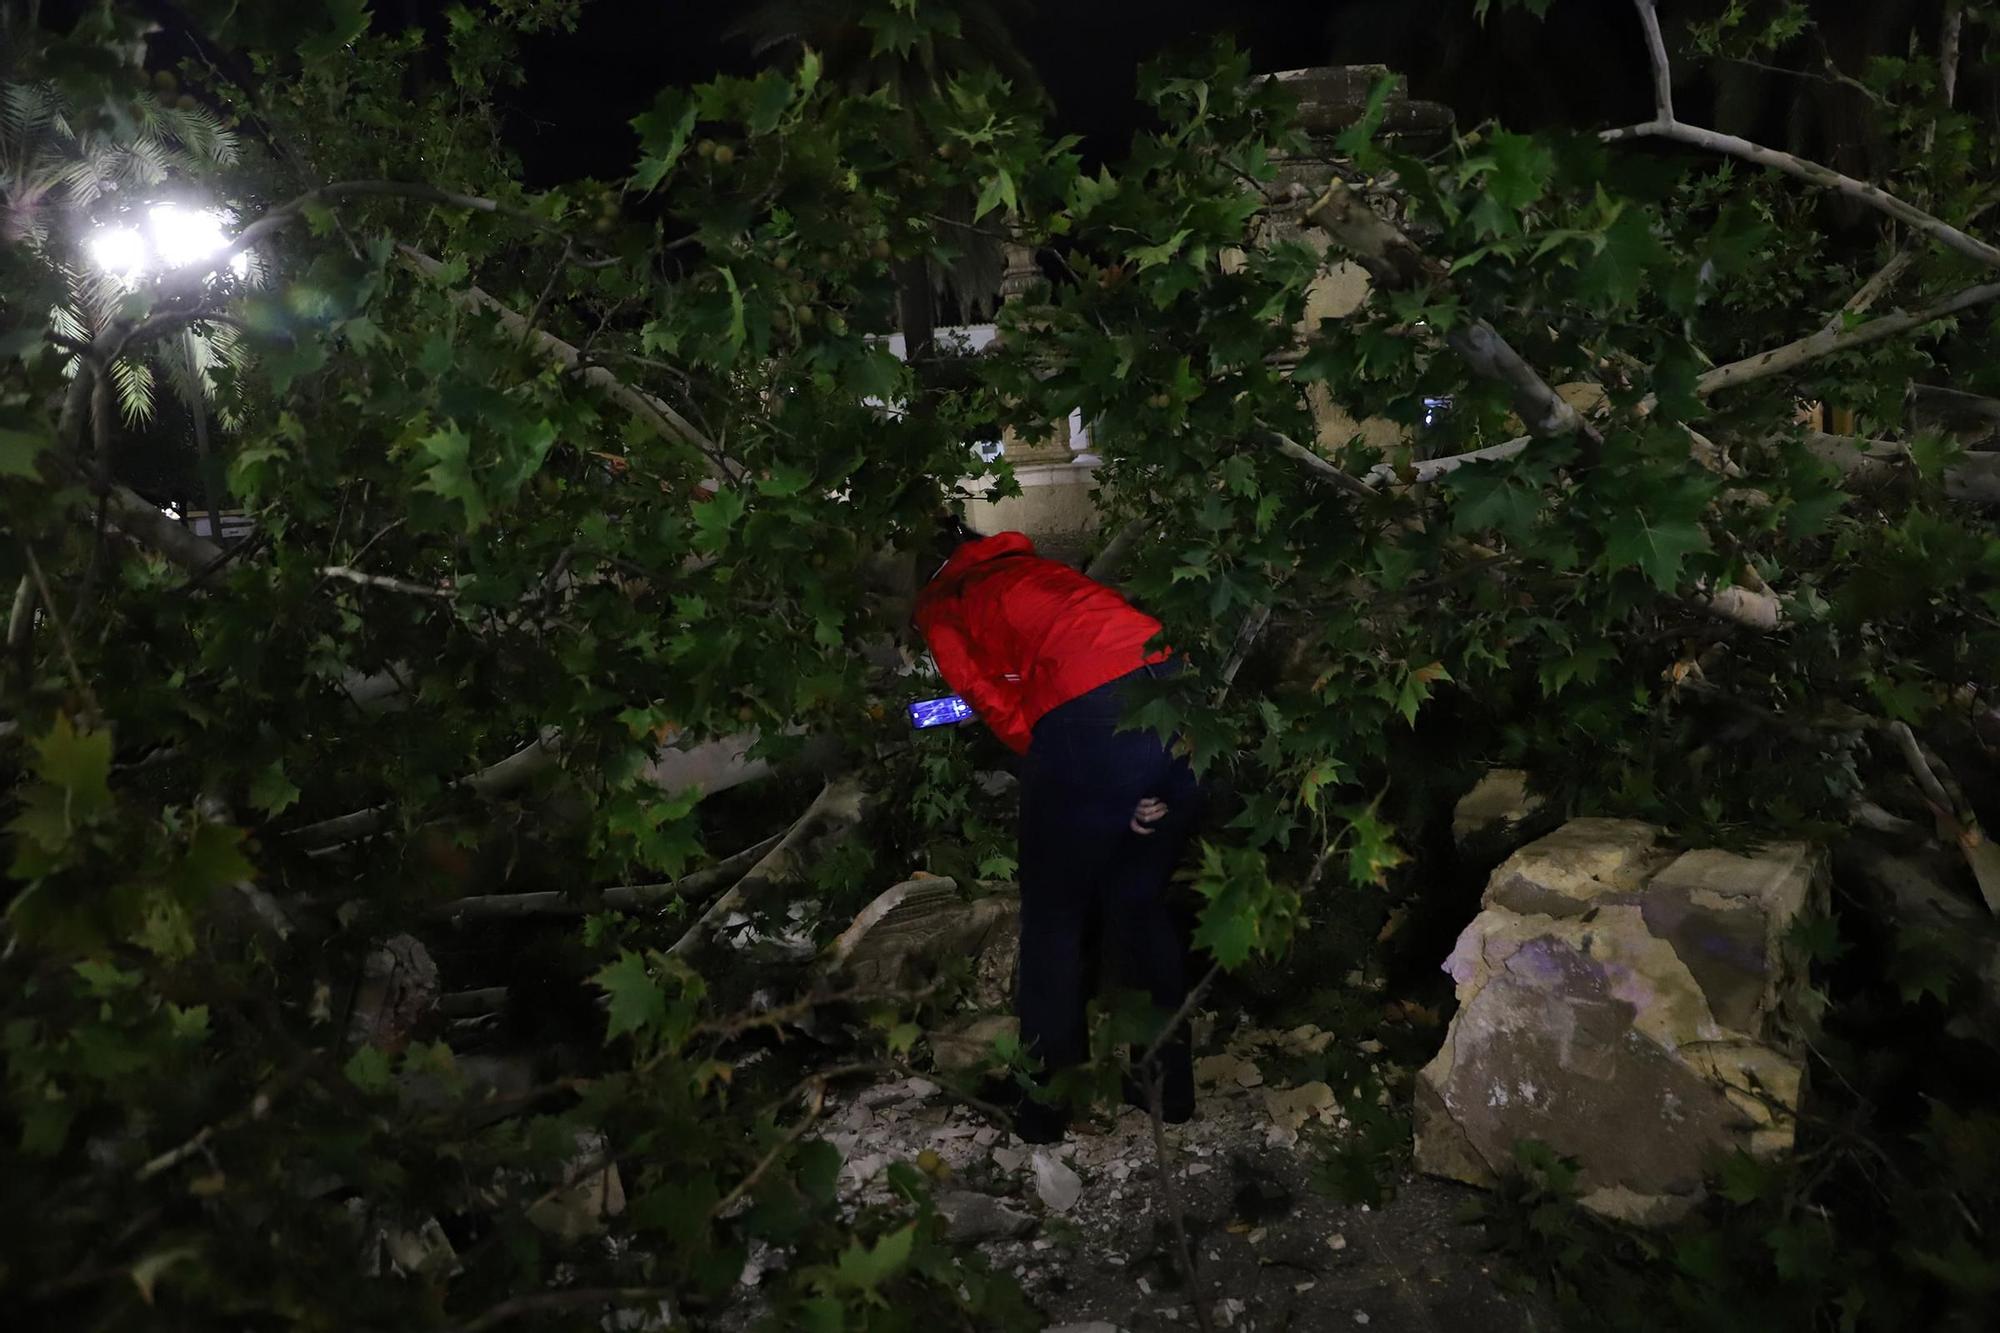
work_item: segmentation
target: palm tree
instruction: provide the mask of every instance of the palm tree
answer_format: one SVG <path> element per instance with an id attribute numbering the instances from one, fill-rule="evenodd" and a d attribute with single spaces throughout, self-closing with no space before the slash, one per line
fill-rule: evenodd
<path id="1" fill-rule="evenodd" d="M 104 327 L 129 288 L 125 276 L 93 262 L 78 238 L 86 231 L 86 219 L 108 199 L 129 197 L 236 161 L 236 137 L 212 112 L 187 98 L 171 101 L 150 91 L 139 94 L 108 129 L 80 126 L 52 84 L 12 79 L 0 84 L 0 237 L 37 253 L 64 277 L 71 299 L 48 312 L 52 329 L 62 336 L 82 343 Z M 173 388 L 192 408 L 214 398 L 216 366 L 239 363 L 244 349 L 233 330 L 217 326 L 186 334 L 165 352 L 162 363 Z M 131 424 L 151 419 L 158 374 L 146 360 L 124 359 L 110 367 L 122 416 Z"/>
<path id="2" fill-rule="evenodd" d="M 235 162 L 237 139 L 215 114 L 187 96 L 173 97 L 169 76 L 110 113 L 108 125 L 88 125 L 70 111 L 54 84 L 11 77 L 0 83 L 0 238 L 38 255 L 60 275 L 70 295 L 47 312 L 51 330 L 74 343 L 87 343 L 110 322 L 131 286 L 132 277 L 90 254 L 88 219 L 125 200 Z M 152 420 L 161 375 L 192 421 L 197 458 L 213 536 L 220 533 L 221 484 L 207 438 L 211 409 L 227 424 L 235 414 L 218 400 L 218 368 L 242 366 L 247 350 L 234 327 L 194 324 L 148 350 L 147 357 L 122 357 L 108 367 L 120 413 L 128 426 Z"/>

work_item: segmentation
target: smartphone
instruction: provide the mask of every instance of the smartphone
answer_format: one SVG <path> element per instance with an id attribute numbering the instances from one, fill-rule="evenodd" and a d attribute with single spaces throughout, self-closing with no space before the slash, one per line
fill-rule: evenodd
<path id="1" fill-rule="evenodd" d="M 958 724 L 972 719 L 975 715 L 973 710 L 959 695 L 949 695 L 944 697 L 913 702 L 907 706 L 912 727 L 919 729 Z"/>

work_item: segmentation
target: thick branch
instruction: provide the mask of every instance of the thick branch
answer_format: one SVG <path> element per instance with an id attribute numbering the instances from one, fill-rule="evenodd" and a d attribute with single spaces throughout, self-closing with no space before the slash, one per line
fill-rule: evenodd
<path id="1" fill-rule="evenodd" d="M 2000 282 L 1965 289 L 1915 311 L 1880 317 L 1850 329 L 1824 329 L 1812 335 L 1706 372 L 1695 381 L 1695 394 L 1704 397 L 1727 388 L 1789 371 L 1814 360 L 1896 336 L 1996 299 L 2000 299 Z"/>
<path id="2" fill-rule="evenodd" d="M 1357 258 L 1377 286 L 1387 290 L 1407 290 L 1423 283 L 1443 281 L 1444 273 L 1397 228 L 1378 214 L 1342 180 L 1334 179 L 1304 215 L 1305 221 L 1326 231 L 1332 240 Z M 1514 407 L 1532 435 L 1549 438 L 1580 434 L 1596 445 L 1602 438 L 1485 320 L 1456 325 L 1444 335 L 1446 343 L 1465 360 L 1474 373 L 1506 385 L 1514 397 Z"/>
<path id="3" fill-rule="evenodd" d="M 1646 137 L 1660 138 L 1735 157 L 1782 172 L 1855 199 L 1934 238 L 1951 249 L 1989 267 L 2000 267 L 2000 248 L 1972 236 L 1872 184 L 1784 152 L 1767 148 L 1739 137 L 1677 123 L 1649 123 L 1603 132 L 1600 137 L 1607 142 Z"/>
<path id="4" fill-rule="evenodd" d="M 594 894 L 578 895 L 557 891 L 463 897 L 433 909 L 431 915 L 453 920 L 583 915 L 599 909 L 638 911 L 675 899 L 699 899 L 737 880 L 780 843 L 783 835 L 775 835 L 703 869 L 669 882 L 612 887 Z"/>
<path id="5" fill-rule="evenodd" d="M 1673 123 L 1675 119 L 1672 95 L 1671 70 L 1656 12 L 1655 0 L 1634 0 L 1646 38 L 1653 79 L 1655 114 L 1660 123 Z"/>
<path id="6" fill-rule="evenodd" d="M 1814 456 L 1837 467 L 1849 483 L 1861 486 L 1887 485 L 1903 474 L 1902 464 L 1909 460 L 1908 446 L 1895 442 L 1810 432 L 1804 436 L 1805 446 Z M 1948 498 L 1985 507 L 2000 506 L 2000 453 L 1968 453 L 1944 472 L 1943 481 Z"/>
<path id="7" fill-rule="evenodd" d="M 1964 12 L 1961 0 L 1948 0 L 1942 28 L 1940 47 L 1940 85 L 1944 104 L 1948 107 L 1954 105 L 1960 56 Z"/>
<path id="8" fill-rule="evenodd" d="M 1084 572 L 1095 581 L 1113 582 L 1139 540 L 1152 525 L 1153 518 L 1142 515 L 1132 519 L 1119 529 Z"/>
<path id="9" fill-rule="evenodd" d="M 2000 249 L 1971 236 L 1939 218 L 1869 183 L 1847 176 L 1828 167 L 1727 134 L 1683 124 L 1674 117 L 1671 96 L 1671 75 L 1655 11 L 1655 0 L 1633 0 L 1647 35 L 1655 92 L 1655 119 L 1640 125 L 1602 131 L 1599 138 L 1607 143 L 1645 137 L 1662 138 L 1749 161 L 1851 197 L 1932 237 L 1952 249 L 1990 267 L 2000 267 Z M 1955 84 L 1957 55 L 1956 8 L 1948 15 L 1943 63 L 1947 105 Z"/>
<path id="10" fill-rule="evenodd" d="M 684 748 L 662 747 L 643 775 L 661 789 L 672 791 L 695 790 L 706 796 L 764 777 L 773 771 L 769 760 L 747 757 L 760 736 L 754 731 L 723 737 Z M 561 740 L 559 730 L 545 727 L 540 738 L 513 755 L 454 784 L 479 795 L 493 797 L 514 790 L 558 764 Z M 382 832 L 393 822 L 394 809 L 386 804 L 294 829 L 284 836 L 308 850 L 335 846 Z M 808 755 L 814 763 L 824 758 L 823 749 L 808 743 Z"/>
<path id="11" fill-rule="evenodd" d="M 561 732 L 550 726 L 533 742 L 500 761 L 454 784 L 482 796 L 496 796 L 519 787 L 558 764 Z M 394 808 L 382 805 L 293 829 L 285 835 L 294 845 L 310 850 L 337 845 L 379 833 L 391 823 Z"/>
<path id="12" fill-rule="evenodd" d="M 769 907 L 781 892 L 801 878 L 809 856 L 839 840 L 861 823 L 868 796 L 857 778 L 850 774 L 832 777 L 800 818 L 736 885 L 709 907 L 668 952 L 681 957 L 701 949 L 735 913 Z"/>

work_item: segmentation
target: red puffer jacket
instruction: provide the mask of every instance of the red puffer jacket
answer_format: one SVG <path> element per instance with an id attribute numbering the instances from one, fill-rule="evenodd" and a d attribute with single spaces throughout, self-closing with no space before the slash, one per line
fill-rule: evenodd
<path id="1" fill-rule="evenodd" d="M 1026 753 L 1035 722 L 1052 709 L 1146 664 L 1170 659 L 1171 649 L 1146 652 L 1146 644 L 1162 631 L 1159 622 L 1133 607 L 1115 591 L 1056 561 L 1036 555 L 1028 536 L 1008 531 L 962 545 L 918 597 L 915 619 L 945 679 L 1013 751 Z"/>

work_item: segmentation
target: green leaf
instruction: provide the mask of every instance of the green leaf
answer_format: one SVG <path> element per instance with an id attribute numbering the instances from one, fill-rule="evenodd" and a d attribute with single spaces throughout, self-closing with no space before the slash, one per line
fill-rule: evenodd
<path id="1" fill-rule="evenodd" d="M 181 900 L 191 904 L 199 902 L 215 891 L 255 877 L 255 868 L 242 853 L 241 846 L 245 836 L 244 830 L 217 823 L 203 823 L 194 828 L 186 851 L 175 871 L 175 890 Z"/>
<path id="2" fill-rule="evenodd" d="M 279 815 L 297 801 L 301 794 L 300 789 L 287 777 L 281 760 L 273 760 L 270 765 L 260 771 L 249 787 L 249 798 L 252 805 L 272 817 Z"/>
<path id="3" fill-rule="evenodd" d="M 697 530 L 694 546 L 698 549 L 711 553 L 720 552 L 727 544 L 730 531 L 745 511 L 745 502 L 741 494 L 732 488 L 725 486 L 710 499 L 693 506 L 691 511 Z"/>
<path id="4" fill-rule="evenodd" d="M 389 1057 L 380 1049 L 370 1044 L 358 1048 L 343 1066 L 343 1073 L 354 1086 L 365 1093 L 376 1094 L 387 1091 L 393 1085 L 393 1072 Z"/>
<path id="5" fill-rule="evenodd" d="M 633 175 L 633 184 L 642 192 L 651 192 L 678 162 L 692 133 L 696 120 L 697 102 L 678 89 L 670 89 L 661 93 L 650 110 L 632 119 L 632 126 L 640 135 L 641 160 Z"/>
<path id="6" fill-rule="evenodd" d="M 786 108 L 790 106 L 794 93 L 792 82 L 777 70 L 766 70 L 758 75 L 751 87 L 746 127 L 752 135 L 766 135 L 776 128 Z"/>
<path id="7" fill-rule="evenodd" d="M 1730 1201 L 1739 1205 L 1748 1205 L 1764 1197 L 1775 1183 L 1775 1174 L 1771 1167 L 1746 1153 L 1738 1151 L 1722 1161 L 1718 1176 L 1719 1192 Z"/>
<path id="8" fill-rule="evenodd" d="M 746 339 L 745 310 L 743 296 L 731 268 L 724 266 L 719 270 L 729 296 L 730 304 L 730 320 L 727 331 L 731 349 L 731 359 L 742 350 Z"/>
<path id="9" fill-rule="evenodd" d="M 77 732 L 66 715 L 59 715 L 50 731 L 35 743 L 37 758 L 34 766 L 41 781 L 61 793 L 64 813 L 72 824 L 92 819 L 110 809 L 113 801 L 108 782 L 112 758 L 112 742 L 109 730 Z"/>
<path id="10" fill-rule="evenodd" d="M 1336 147 L 1340 154 L 1364 165 L 1373 162 L 1381 156 L 1372 142 L 1385 117 L 1387 101 L 1400 82 L 1396 75 L 1385 75 L 1373 85 L 1362 115 L 1336 137 Z"/>
<path id="11" fill-rule="evenodd" d="M 639 1032 L 661 1024 L 667 1015 L 667 998 L 657 979 L 650 974 L 645 958 L 627 949 L 613 962 L 594 975 L 591 981 L 606 992 L 608 999 L 607 1041 L 627 1032 Z"/>
<path id="12" fill-rule="evenodd" d="M 1193 936 L 1196 945 L 1207 950 L 1225 970 L 1234 970 L 1249 958 L 1257 943 L 1258 931 L 1254 913 L 1248 901 L 1218 899 L 1205 905 Z"/>
<path id="13" fill-rule="evenodd" d="M 1453 531 L 1460 535 L 1494 529 L 1512 537 L 1520 538 L 1528 535 L 1541 508 L 1541 495 L 1503 473 L 1480 467 L 1463 467 L 1451 475 L 1450 487 L 1457 499 L 1452 515 Z"/>
<path id="14" fill-rule="evenodd" d="M 880 1237 L 872 1247 L 863 1245 L 857 1238 L 841 1255 L 835 1267 L 835 1281 L 844 1288 L 861 1292 L 873 1303 L 883 1303 L 876 1289 L 890 1279 L 908 1263 L 915 1237 L 915 1225 L 911 1224 Z"/>
<path id="15" fill-rule="evenodd" d="M 1373 805 L 1343 812 L 1349 820 L 1348 835 L 1351 840 L 1348 857 L 1348 873 L 1350 881 L 1358 886 L 1380 887 L 1387 883 L 1388 872 L 1407 860 L 1407 856 L 1394 842 L 1394 827 L 1379 818 Z"/>
<path id="16" fill-rule="evenodd" d="M 1584 268 L 1581 279 L 1587 291 L 1594 293 L 1612 310 L 1629 308 L 1636 303 L 1645 286 L 1650 270 L 1665 260 L 1666 252 L 1654 233 L 1649 212 L 1630 206 L 1604 231 L 1604 247 Z"/>
<path id="17" fill-rule="evenodd" d="M 1011 212 L 1019 210 L 1015 182 L 1011 173 L 1004 166 L 985 182 L 976 204 L 973 220 L 977 221 L 995 208 L 1004 207 Z"/>
<path id="18" fill-rule="evenodd" d="M 486 498 L 473 471 L 469 456 L 471 439 L 453 423 L 423 439 L 420 447 L 435 461 L 427 471 L 423 487 L 449 500 L 457 500 L 463 508 L 468 531 L 475 531 L 487 521 L 489 514 Z"/>
<path id="19" fill-rule="evenodd" d="M 46 437 L 19 430 L 0 428 L 0 476 L 33 477 L 37 475 L 35 460 L 50 445 Z"/>
<path id="20" fill-rule="evenodd" d="M 87 993 L 98 999 L 107 999 L 136 988 L 143 979 L 141 974 L 122 969 L 107 961 L 92 959 L 74 963 L 72 970 L 85 984 Z"/>
<path id="21" fill-rule="evenodd" d="M 1130 257 L 1136 261 L 1141 271 L 1165 262 L 1174 256 L 1192 233 L 1190 228 L 1180 228 L 1166 241 L 1156 245 L 1137 247 L 1130 251 Z"/>
<path id="22" fill-rule="evenodd" d="M 1555 167 L 1553 154 L 1533 137 L 1497 130 L 1491 135 L 1490 146 L 1494 169 L 1486 181 L 1486 193 L 1503 209 L 1519 212 L 1540 198 Z"/>
<path id="23" fill-rule="evenodd" d="M 1672 592 L 1677 584 L 1682 565 L 1687 555 L 1711 549 L 1708 535 L 1700 525 L 1690 521 L 1667 521 L 1654 526 L 1642 511 L 1633 515 L 1631 521 L 1608 534 L 1604 560 L 1608 571 L 1639 566 L 1662 592 Z"/>

